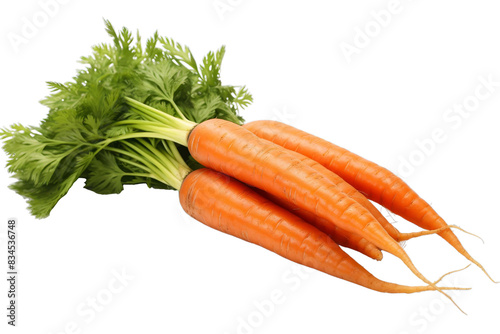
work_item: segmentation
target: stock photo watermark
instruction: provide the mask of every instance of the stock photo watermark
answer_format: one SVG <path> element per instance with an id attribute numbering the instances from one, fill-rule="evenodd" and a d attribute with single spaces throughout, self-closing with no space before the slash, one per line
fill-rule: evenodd
<path id="1" fill-rule="evenodd" d="M 17 302 L 18 288 L 18 261 L 17 257 L 18 247 L 17 223 L 17 219 L 13 218 L 9 218 L 7 221 L 7 231 L 6 237 L 7 245 L 7 286 L 7 296 L 8 300 L 7 313 L 8 325 L 12 326 L 16 326 L 18 315 L 18 306 Z"/>
<path id="2" fill-rule="evenodd" d="M 212 5 L 220 20 L 225 20 L 227 14 L 234 12 L 243 2 L 243 0 L 216 0 L 214 1 L 213 1 Z"/>
<path id="3" fill-rule="evenodd" d="M 424 164 L 437 150 L 439 146 L 447 141 L 451 133 L 460 129 L 465 121 L 481 108 L 481 103 L 489 99 L 496 94 L 500 85 L 500 81 L 494 78 L 492 73 L 486 76 L 480 75 L 477 79 L 478 83 L 471 93 L 449 107 L 443 112 L 442 117 L 443 126 L 438 126 L 433 129 L 427 137 L 421 138 L 414 141 L 415 146 L 408 154 L 399 156 L 397 172 L 400 177 L 409 177 L 415 172 L 416 168 Z"/>
<path id="4" fill-rule="evenodd" d="M 406 322 L 407 325 L 405 329 L 398 332 L 397 334 L 419 334 L 426 333 L 431 328 L 433 324 L 437 323 L 441 317 L 449 310 L 455 307 L 451 301 L 443 295 L 439 295 L 419 307 L 407 317 Z M 443 279 L 443 285 L 450 286 L 460 286 L 461 282 L 460 283 L 456 277 L 454 278 Z M 447 293 L 453 298 L 458 298 L 463 294 L 463 290 L 451 290 Z"/>
<path id="5" fill-rule="evenodd" d="M 297 116 L 295 112 L 288 109 L 288 108 L 285 104 L 285 106 L 271 108 L 269 115 L 267 118 L 268 119 L 273 121 L 277 121 L 288 124 L 293 124 L 293 123 L 297 118 Z"/>
<path id="6" fill-rule="evenodd" d="M 361 54 L 372 42 L 376 38 L 386 29 L 390 26 L 396 16 L 400 15 L 403 11 L 405 7 L 401 0 L 390 0 L 385 7 L 385 8 L 377 10 L 370 10 L 369 19 L 362 25 L 356 25 L 354 28 L 354 34 L 348 42 L 342 41 L 339 45 L 341 51 L 347 63 L 351 63 L 354 57 Z M 412 1 L 411 0 L 407 0 L 406 2 Z"/>
<path id="7" fill-rule="evenodd" d="M 127 272 L 124 267 L 120 271 L 116 270 L 111 270 L 111 275 L 104 287 L 89 296 L 83 301 L 78 304 L 75 309 L 75 316 L 73 320 L 69 321 L 60 329 L 54 332 L 50 332 L 47 334 L 80 334 L 84 332 L 84 327 L 87 326 L 98 318 L 98 315 L 107 309 L 116 297 L 124 291 L 135 278 Z"/>
<path id="8" fill-rule="evenodd" d="M 314 272 L 314 270 L 310 268 L 296 264 L 294 264 L 281 275 L 281 286 L 272 290 L 268 295 L 268 297 L 253 301 L 251 305 L 251 310 L 237 317 L 237 321 L 236 328 L 232 331 L 225 331 L 224 334 L 252 334 L 257 332 L 258 328 L 262 327 L 276 312 L 287 300 L 293 293 L 297 292 L 310 277 L 310 274 Z"/>
<path id="9" fill-rule="evenodd" d="M 49 24 L 50 20 L 57 16 L 62 6 L 67 4 L 72 0 L 39 0 L 37 3 L 37 7 L 31 15 L 20 17 L 20 28 L 16 31 L 7 32 L 7 38 L 11 46 L 15 53 L 19 52 L 21 47 L 27 44 L 36 37 L 37 37 L 42 30 Z"/>

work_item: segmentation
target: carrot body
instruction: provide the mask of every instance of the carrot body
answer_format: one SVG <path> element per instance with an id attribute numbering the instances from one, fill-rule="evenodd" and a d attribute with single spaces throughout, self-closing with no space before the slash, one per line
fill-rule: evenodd
<path id="1" fill-rule="evenodd" d="M 333 224 L 329 221 L 317 216 L 310 212 L 302 209 L 288 201 L 282 199 L 267 193 L 259 189 L 255 188 L 255 191 L 261 196 L 266 198 L 304 220 L 326 234 L 338 245 L 353 249 L 375 260 L 381 260 L 383 256 L 382 252 L 374 245 L 358 235 L 346 231 Z"/>
<path id="2" fill-rule="evenodd" d="M 399 232 L 380 212 L 363 194 L 339 176 L 316 161 L 311 159 L 304 162 L 317 171 L 321 173 L 338 187 L 339 190 L 347 195 L 366 208 L 388 233 L 391 237 L 397 241 L 405 240 L 411 238 L 408 234 Z M 298 152 L 290 150 L 290 154 L 298 155 Z"/>
<path id="3" fill-rule="evenodd" d="M 246 128 L 261 138 L 268 140 L 283 147 L 297 152 L 311 158 L 340 176 L 347 182 L 364 194 L 367 198 L 378 203 L 407 220 L 427 230 L 433 230 L 446 227 L 446 223 L 435 211 L 431 206 L 420 197 L 400 178 L 388 170 L 349 151 L 313 135 L 280 122 L 272 121 L 257 121 L 244 124 Z M 451 229 L 445 229 L 437 233 L 464 256 L 484 270 L 482 266 L 470 256 Z"/>
<path id="4" fill-rule="evenodd" d="M 396 229 L 368 199 L 359 191 L 335 173 L 325 167 L 315 160 L 310 159 L 309 161 L 304 161 L 312 168 L 321 173 L 338 187 L 338 189 L 356 201 L 368 210 L 394 240 L 399 241 L 397 242 L 408 240 L 415 237 L 425 235 L 438 233 L 439 229 L 435 230 L 423 231 L 407 233 L 402 233 Z M 297 155 L 298 157 L 303 155 L 298 152 L 289 150 L 291 154 Z M 325 219 L 321 223 L 326 224 Z M 322 218 L 316 217 L 317 220 Z M 343 233 L 341 229 L 340 233 Z"/>
<path id="5" fill-rule="evenodd" d="M 210 119 L 195 126 L 188 137 L 188 149 L 194 159 L 204 166 L 231 176 L 247 184 L 258 188 L 280 198 L 290 201 L 301 208 L 327 220 L 352 233 L 360 235 L 380 249 L 388 252 L 401 259 L 414 274 L 428 284 L 433 284 L 417 270 L 404 250 L 384 229 L 368 210 L 342 192 L 321 173 L 309 166 L 310 159 L 304 156 L 291 153 L 287 150 L 266 140 L 262 140 L 245 128 L 230 122 L 219 119 Z"/>
<path id="6" fill-rule="evenodd" d="M 377 279 L 348 255 L 324 233 L 283 208 L 258 194 L 246 185 L 228 176 L 209 169 L 203 168 L 190 173 L 184 180 L 179 191 L 180 202 L 184 210 L 195 219 L 215 229 L 258 245 L 292 261 L 318 270 L 328 274 L 377 291 L 393 293 L 410 293 L 422 291 L 433 290 L 433 286 L 411 287 L 390 283 Z"/>
<path id="7" fill-rule="evenodd" d="M 360 236 L 346 231 L 333 224 L 327 220 L 317 216 L 311 212 L 301 209 L 288 201 L 266 193 L 262 191 L 260 194 L 279 204 L 308 222 L 311 223 L 330 236 L 334 241 L 340 245 L 354 249 L 370 257 L 378 260 L 382 260 L 382 254 L 378 248 Z M 364 195 L 340 177 L 317 162 L 311 159 L 304 161 L 312 168 L 321 173 L 338 187 L 338 189 L 356 201 L 368 210 L 394 240 L 398 241 L 407 240 L 417 236 L 436 233 L 436 230 L 408 233 L 402 233 L 397 230 Z M 294 151 L 288 152 L 300 159 L 300 154 Z"/>

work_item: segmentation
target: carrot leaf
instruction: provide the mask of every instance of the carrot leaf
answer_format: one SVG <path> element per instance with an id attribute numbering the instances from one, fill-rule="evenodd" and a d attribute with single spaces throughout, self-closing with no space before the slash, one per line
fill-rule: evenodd
<path id="1" fill-rule="evenodd" d="M 79 178 L 86 179 L 85 188 L 100 194 L 120 193 L 126 185 L 142 183 L 154 188 L 167 189 L 178 189 L 183 179 L 192 169 L 200 167 L 186 151 L 175 144 L 185 145 L 189 131 L 198 123 L 211 118 L 220 118 L 240 124 L 244 121 L 239 114 L 240 109 L 247 107 L 253 98 L 244 87 L 222 85 L 220 77 L 221 64 L 226 48 L 222 47 L 216 52 L 209 52 L 198 65 L 190 49 L 166 37 L 160 37 L 156 31 L 143 45 L 139 33 L 134 36 L 127 28 L 117 30 L 105 19 L 105 28 L 112 42 L 93 45 L 91 54 L 80 58 L 80 63 L 84 65 L 69 82 L 61 83 L 51 81 L 47 82 L 50 93 L 40 103 L 49 108 L 48 114 L 38 127 L 30 127 L 14 124 L 8 129 L 0 129 L 0 136 L 4 142 L 4 149 L 9 157 L 7 167 L 17 180 L 10 187 L 27 199 L 31 213 L 40 218 L 48 216 L 53 208 Z"/>

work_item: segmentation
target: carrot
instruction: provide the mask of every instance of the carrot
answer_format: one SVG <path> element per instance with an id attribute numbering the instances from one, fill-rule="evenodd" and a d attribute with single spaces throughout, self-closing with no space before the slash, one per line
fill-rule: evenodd
<path id="1" fill-rule="evenodd" d="M 411 293 L 424 291 L 437 290 L 432 285 L 411 287 L 387 282 L 378 279 L 355 261 L 324 233 L 283 208 L 261 196 L 244 184 L 226 175 L 206 168 L 202 168 L 192 172 L 185 178 L 179 191 L 179 198 L 182 207 L 189 215 L 206 225 L 217 230 L 258 245 L 292 261 L 318 270 L 325 273 L 376 291 L 391 293 Z M 440 287 L 440 289 L 467 289 L 461 288 Z"/>
<path id="2" fill-rule="evenodd" d="M 358 235 L 344 230 L 333 224 L 328 220 L 319 217 L 308 211 L 304 210 L 288 201 L 265 192 L 254 187 L 256 193 L 289 211 L 326 234 L 337 244 L 357 251 L 371 258 L 379 261 L 382 260 L 383 256 L 382 252 L 374 245 Z"/>
<path id="3" fill-rule="evenodd" d="M 382 254 L 378 248 L 360 236 L 346 231 L 327 220 L 317 216 L 313 213 L 300 208 L 290 202 L 267 193 L 258 189 L 258 193 L 290 211 L 301 218 L 317 227 L 322 231 L 329 235 L 337 243 L 342 246 L 356 250 L 374 259 L 378 260 L 382 260 Z M 368 210 L 379 222 L 389 235 L 399 242 L 418 236 L 429 234 L 434 234 L 451 227 L 456 227 L 453 225 L 434 230 L 409 233 L 401 233 L 388 222 L 385 218 L 366 197 L 342 179 L 337 175 L 313 160 L 307 161 L 307 164 L 319 172 L 322 173 L 344 193 L 356 201 Z M 289 154 L 295 154 L 299 159 L 299 154 L 292 150 Z"/>
<path id="4" fill-rule="evenodd" d="M 336 174 L 316 161 L 311 159 L 308 163 L 313 168 L 319 172 L 323 173 L 330 181 L 337 185 L 340 191 L 341 191 L 359 203 L 369 211 L 388 233 L 392 238 L 399 242 L 408 240 L 412 238 L 427 235 L 434 234 L 450 227 L 448 225 L 439 229 L 407 233 L 401 233 L 390 223 L 387 220 L 373 204 L 359 191 Z M 291 154 L 301 154 L 295 151 L 292 151 Z"/>
<path id="5" fill-rule="evenodd" d="M 257 193 L 291 212 L 305 221 L 314 226 L 331 237 L 333 241 L 340 245 L 357 251 L 371 258 L 379 261 L 382 260 L 383 256 L 382 252 L 374 245 L 358 235 L 342 229 L 330 221 L 317 216 L 309 211 L 304 210 L 288 201 L 269 194 L 259 189 L 255 188 L 254 189 Z M 445 228 L 429 231 L 424 232 L 437 233 Z"/>
<path id="6" fill-rule="evenodd" d="M 399 243 L 394 240 L 390 236 L 368 210 L 342 192 L 323 175 L 308 165 L 309 158 L 302 156 L 300 158 L 279 146 L 261 139 L 243 127 L 221 119 L 210 119 L 195 126 L 188 135 L 187 144 L 188 149 L 193 158 L 204 166 L 231 176 L 247 184 L 266 191 L 273 195 L 290 201 L 296 205 L 336 224 L 347 231 L 358 234 L 379 248 L 397 256 L 418 277 L 427 284 L 431 285 L 453 302 L 451 298 L 432 283 L 419 272 Z"/>
<path id="7" fill-rule="evenodd" d="M 483 266 L 474 259 L 465 249 L 451 229 L 445 229 L 448 225 L 435 211 L 429 204 L 420 197 L 400 178 L 388 170 L 349 151 L 313 135 L 280 122 L 272 121 L 256 121 L 245 124 L 245 128 L 251 131 L 260 137 L 279 145 L 302 154 L 318 162 L 338 175 L 361 192 L 369 199 L 378 203 L 407 220 L 422 228 L 429 230 L 444 229 L 438 234 L 457 250 L 461 254 L 480 268 L 493 281 Z"/>

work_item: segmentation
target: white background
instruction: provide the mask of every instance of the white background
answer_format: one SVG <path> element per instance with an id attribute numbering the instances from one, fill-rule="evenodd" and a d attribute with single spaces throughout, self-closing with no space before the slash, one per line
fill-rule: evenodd
<path id="1" fill-rule="evenodd" d="M 102 19 L 107 18 L 118 28 L 124 25 L 146 37 L 156 30 L 190 47 L 197 58 L 225 43 L 227 50 L 222 76 L 223 83 L 247 85 L 256 102 L 242 114 L 247 120 L 277 119 L 324 137 L 398 173 L 403 160 L 412 161 L 413 170 L 404 179 L 447 220 L 483 237 L 485 244 L 473 237 L 457 232 L 469 252 L 485 265 L 494 278 L 500 279 L 499 162 L 500 51 L 498 1 L 308 1 L 251 1 L 239 0 L 161 1 L 28 0 L 3 2 L 0 6 L 1 51 L 0 126 L 5 127 L 15 122 L 36 125 L 48 111 L 37 102 L 48 93 L 45 81 L 68 81 L 79 66 L 78 58 L 89 53 L 91 45 L 108 41 Z M 83 189 L 83 182 L 77 182 L 48 219 L 36 220 L 28 214 L 24 200 L 6 187 L 13 181 L 2 167 L 0 177 L 1 210 L 0 257 L 4 263 L 6 222 L 10 216 L 19 219 L 19 292 L 18 327 L 8 333 L 231 333 L 383 333 L 387 334 L 442 333 L 469 333 L 483 327 L 498 330 L 500 289 L 474 266 L 449 278 L 445 283 L 473 288 L 453 295 L 456 301 L 469 315 L 465 316 L 436 293 L 396 295 L 377 293 L 317 272 L 305 271 L 268 251 L 210 229 L 183 214 L 175 192 L 152 190 L 142 186 L 129 187 L 120 195 L 100 196 Z M 465 266 L 468 262 L 437 236 L 408 241 L 406 249 L 419 269 L 432 280 L 445 272 Z M 381 279 L 412 285 L 420 283 L 399 261 L 387 254 L 381 263 L 354 254 L 359 262 Z M 1 332 L 5 333 L 6 281 L 0 280 Z M 465 118 L 447 110 L 466 102 L 472 111 Z M 441 129 L 445 139 L 438 143 L 428 144 L 435 129 Z M 398 218 L 397 227 L 403 231 L 415 230 L 409 223 Z M 341 48 L 354 47 L 357 52 L 347 57 Z M 99 311 L 93 311 L 89 303 L 96 297 Z M 118 272 L 125 272 L 124 283 L 114 278 Z M 479 78 L 493 82 L 489 92 Z M 416 143 L 427 142 L 427 156 Z M 30 23 L 38 24 L 36 31 L 26 31 Z M 280 295 L 279 301 L 270 302 L 271 295 Z M 6 156 L 0 153 L 1 166 L 6 164 Z M 370 36 L 359 33 L 367 28 Z"/>

